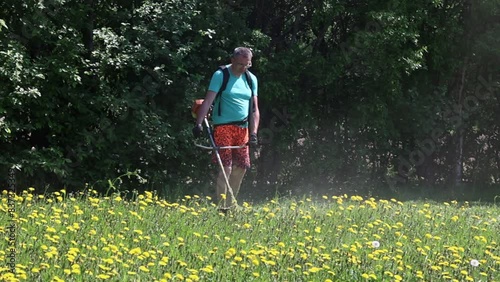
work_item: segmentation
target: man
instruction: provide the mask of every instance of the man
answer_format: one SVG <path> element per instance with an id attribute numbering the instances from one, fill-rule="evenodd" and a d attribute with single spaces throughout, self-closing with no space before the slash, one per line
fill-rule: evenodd
<path id="1" fill-rule="evenodd" d="M 197 113 L 196 126 L 192 129 L 195 137 L 201 136 L 203 132 L 202 123 L 211 106 L 215 102 L 213 111 L 211 116 L 215 143 L 217 147 L 247 145 L 253 146 L 257 145 L 257 134 L 260 118 L 257 95 L 258 83 L 256 76 L 247 70 L 252 66 L 252 53 L 249 48 L 237 47 L 231 57 L 231 64 L 225 65 L 230 75 L 224 91 L 216 97 L 223 84 L 223 70 L 219 69 L 212 76 L 206 96 Z M 237 149 L 220 149 L 219 152 L 224 171 L 220 170 L 217 178 L 216 193 L 218 202 L 223 204 L 221 209 L 225 211 L 233 205 L 232 199 L 227 187 L 224 172 L 235 197 L 239 190 L 246 171 L 250 166 L 249 146 Z M 217 161 L 214 155 L 212 160 Z M 247 82 L 247 76 L 251 81 Z"/>

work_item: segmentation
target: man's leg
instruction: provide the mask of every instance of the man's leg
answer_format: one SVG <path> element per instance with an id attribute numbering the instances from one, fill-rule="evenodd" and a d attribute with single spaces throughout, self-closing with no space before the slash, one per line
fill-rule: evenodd
<path id="1" fill-rule="evenodd" d="M 228 181 L 235 199 L 239 191 L 242 181 L 248 167 L 250 167 L 250 161 L 248 147 L 245 147 L 240 149 L 223 149 L 219 151 Z M 236 126 L 221 126 L 216 128 L 215 133 L 215 141 L 220 146 L 226 146 L 243 145 L 248 142 L 248 136 L 247 129 Z M 217 179 L 216 193 L 219 204 L 224 208 L 229 208 L 237 204 L 234 203 L 230 192 L 227 187 L 223 172 L 219 171 Z M 221 194 L 225 194 L 225 201 L 222 199 Z"/>
<path id="2" fill-rule="evenodd" d="M 232 150 L 232 171 L 229 180 L 230 185 L 233 191 L 235 198 L 240 190 L 241 184 L 247 170 L 250 166 L 249 150 L 247 146 L 242 148 Z M 248 143 L 248 132 L 247 128 L 236 127 L 233 136 L 234 140 L 234 144 L 243 145 Z M 236 204 L 231 202 L 230 202 L 232 204 Z"/>
<path id="3" fill-rule="evenodd" d="M 232 189 L 235 198 L 236 198 L 240 189 L 240 187 L 242 183 L 243 178 L 246 172 L 246 170 L 247 169 L 236 166 L 232 166 L 232 171 L 229 178 L 229 183 Z M 228 198 L 228 206 L 231 207 L 233 203 L 232 198 Z"/>
<path id="4" fill-rule="evenodd" d="M 236 166 L 231 167 L 233 168 L 228 167 L 224 167 L 227 176 L 234 196 L 236 198 L 240 189 L 246 170 L 247 169 Z M 223 173 L 220 171 L 217 178 L 217 185 L 216 187 L 217 199 L 223 208 L 228 208 L 232 207 L 234 203 L 233 204 L 232 198 L 230 192 L 227 187 Z M 222 198 L 221 194 L 225 194 L 226 200 Z"/>
<path id="5" fill-rule="evenodd" d="M 227 204 L 227 200 L 231 198 L 230 192 L 228 190 L 225 177 L 223 172 L 219 165 L 219 170 L 216 183 L 216 195 L 217 203 L 219 207 L 224 208 L 229 207 Z M 231 139 L 232 134 L 231 130 L 229 126 L 219 126 L 214 128 L 214 135 L 215 143 L 219 146 L 232 146 Z M 231 173 L 232 161 L 232 153 L 230 149 L 220 149 L 219 154 L 225 173 L 229 181 L 229 178 Z M 218 164 L 218 162 L 214 153 L 213 158 L 213 162 Z M 226 199 L 223 199 L 222 194 L 224 194 Z"/>
<path id="6" fill-rule="evenodd" d="M 219 170 L 216 186 L 216 191 L 217 201 L 219 205 L 223 208 L 229 208 L 231 205 L 231 198 L 232 198 L 230 193 L 228 190 L 224 174 L 222 170 Z M 224 170 L 229 180 L 231 173 L 231 167 L 226 167 L 225 165 Z M 226 199 L 224 200 L 222 196 L 224 194 Z M 229 181 L 230 185 L 234 189 L 230 181 L 230 179 Z"/>

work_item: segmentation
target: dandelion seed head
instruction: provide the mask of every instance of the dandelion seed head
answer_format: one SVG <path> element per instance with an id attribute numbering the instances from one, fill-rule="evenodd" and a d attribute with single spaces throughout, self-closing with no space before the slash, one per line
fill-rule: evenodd
<path id="1" fill-rule="evenodd" d="M 470 262 L 471 266 L 476 267 L 480 265 L 478 264 L 480 264 L 478 260 L 474 259 L 473 258 Z"/>
<path id="2" fill-rule="evenodd" d="M 372 241 L 372 247 L 377 248 L 381 247 L 380 246 L 380 242 L 378 241 Z"/>

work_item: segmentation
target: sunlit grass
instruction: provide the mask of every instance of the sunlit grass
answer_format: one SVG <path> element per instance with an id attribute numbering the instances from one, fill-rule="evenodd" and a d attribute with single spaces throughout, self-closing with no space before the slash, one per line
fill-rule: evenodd
<path id="1" fill-rule="evenodd" d="M 500 209 L 494 206 L 474 205 L 463 203 L 400 202 L 394 199 L 386 200 L 367 199 L 359 196 L 324 196 L 321 200 L 301 199 L 277 199 L 255 206 L 245 203 L 236 211 L 227 215 L 218 213 L 209 199 L 195 195 L 187 196 L 175 203 L 160 199 L 153 193 L 147 192 L 127 201 L 119 194 L 99 198 L 94 192 L 68 196 L 64 190 L 48 195 L 34 195 L 28 190 L 15 197 L 16 247 L 16 275 L 10 273 L 7 264 L 9 230 L 3 225 L 0 230 L 3 239 L 0 244 L 0 281 L 295 281 L 500 281 Z M 7 192 L 3 191 L 0 222 L 9 222 Z"/>

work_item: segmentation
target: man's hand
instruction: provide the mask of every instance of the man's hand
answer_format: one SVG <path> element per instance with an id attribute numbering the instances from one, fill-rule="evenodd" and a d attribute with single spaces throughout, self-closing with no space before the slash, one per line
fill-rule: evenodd
<path id="1" fill-rule="evenodd" d="M 250 134 L 249 143 L 248 141 L 249 146 L 253 148 L 257 147 L 258 143 L 257 133 L 256 135 L 256 133 L 252 133 Z"/>
<path id="2" fill-rule="evenodd" d="M 201 124 L 197 124 L 192 130 L 193 135 L 195 138 L 199 138 L 202 137 L 203 133 L 203 126 Z"/>

